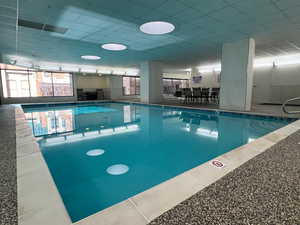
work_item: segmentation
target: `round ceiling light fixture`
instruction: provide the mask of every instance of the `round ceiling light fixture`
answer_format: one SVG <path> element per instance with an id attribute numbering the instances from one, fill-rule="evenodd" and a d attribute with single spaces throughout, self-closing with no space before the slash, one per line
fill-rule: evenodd
<path id="1" fill-rule="evenodd" d="M 81 56 L 82 59 L 89 60 L 97 60 L 101 59 L 101 57 L 92 55 L 85 55 Z"/>
<path id="2" fill-rule="evenodd" d="M 122 44 L 114 43 L 106 43 L 108 44 L 103 44 L 101 47 L 106 50 L 113 51 L 122 51 L 127 49 L 127 46 Z"/>
<path id="3" fill-rule="evenodd" d="M 147 34 L 156 35 L 160 35 L 170 33 L 175 30 L 175 26 L 172 24 L 168 22 L 160 21 L 151 21 L 153 22 L 148 22 L 140 26 L 140 30 L 145 33 Z"/>

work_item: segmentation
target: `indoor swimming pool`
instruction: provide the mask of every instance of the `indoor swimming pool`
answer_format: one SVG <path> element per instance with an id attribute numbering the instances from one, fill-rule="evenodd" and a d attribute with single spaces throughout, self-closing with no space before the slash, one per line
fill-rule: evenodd
<path id="1" fill-rule="evenodd" d="M 111 102 L 92 104 L 63 104 L 29 105 L 23 106 L 25 116 L 37 139 L 43 155 L 70 217 L 73 222 L 77 221 L 100 211 L 148 189 L 244 144 L 248 143 L 294 121 L 290 119 L 213 111 L 162 106 L 152 106 L 140 104 Z"/>

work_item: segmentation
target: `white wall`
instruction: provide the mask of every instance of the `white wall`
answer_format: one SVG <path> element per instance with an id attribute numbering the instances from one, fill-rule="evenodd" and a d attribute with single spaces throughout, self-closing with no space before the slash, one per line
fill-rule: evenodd
<path id="1" fill-rule="evenodd" d="M 255 53 L 255 44 L 254 39 L 250 38 L 236 42 L 224 44 L 222 48 L 222 58 L 221 62 L 222 66 L 222 75 L 220 93 L 220 108 L 224 109 L 235 110 L 249 111 L 251 108 L 252 95 L 253 77 L 253 61 Z"/>
<path id="2" fill-rule="evenodd" d="M 162 69 L 162 64 L 158 62 L 151 61 L 147 61 L 140 64 L 140 73 L 141 95 L 141 102 L 150 103 L 157 103 L 161 102 L 163 98 Z"/>
<path id="3" fill-rule="evenodd" d="M 220 83 L 218 81 L 218 77 L 220 73 L 221 72 L 212 72 L 210 73 L 206 73 L 202 74 L 202 79 L 200 83 L 193 83 L 192 79 L 190 82 L 190 87 L 194 87 L 195 88 L 200 87 L 209 88 L 213 88 L 220 87 Z"/>
<path id="4" fill-rule="evenodd" d="M 180 79 L 190 79 L 191 77 L 191 75 L 186 73 L 179 74 L 171 73 L 163 73 L 163 78 L 173 78 L 177 79 L 175 78 Z"/>
<path id="5" fill-rule="evenodd" d="M 107 76 L 89 75 L 91 74 L 85 75 L 86 76 L 76 74 L 77 86 L 77 88 L 88 89 L 98 89 L 109 88 L 109 80 Z"/>
<path id="6" fill-rule="evenodd" d="M 111 76 L 110 79 L 110 98 L 113 100 L 119 99 L 123 97 L 122 81 L 122 77 L 120 76 Z"/>
<path id="7" fill-rule="evenodd" d="M 110 80 L 109 76 L 103 75 L 104 76 L 100 76 L 96 74 L 89 74 L 85 75 L 77 73 L 76 75 L 75 73 L 75 79 L 77 84 L 77 88 L 82 89 L 84 89 L 84 91 L 89 91 L 89 90 L 93 91 L 96 89 L 103 89 L 104 93 L 104 97 L 105 99 L 109 99 L 110 97 Z"/>
<path id="8" fill-rule="evenodd" d="M 116 76 L 111 75 L 113 76 L 109 76 L 110 90 L 110 99 L 115 100 L 122 99 L 126 100 L 127 99 L 138 98 L 141 96 L 123 96 L 123 80 L 122 76 Z"/>
<path id="9" fill-rule="evenodd" d="M 254 82 L 253 95 L 253 102 L 258 103 L 272 103 L 281 104 L 286 100 L 292 98 L 300 96 L 300 65 L 288 65 L 272 68 L 259 68 L 255 70 Z"/>
<path id="10" fill-rule="evenodd" d="M 286 66 L 274 67 L 267 67 L 257 68 L 254 70 L 253 91 L 253 95 L 252 102 L 259 104 L 260 103 L 264 103 L 281 104 L 287 99 L 288 99 L 300 96 L 300 65 L 284 65 Z M 210 73 L 203 73 L 203 81 L 199 84 L 194 84 L 191 82 L 191 87 L 219 87 L 220 85 L 217 81 L 217 72 L 212 72 Z"/>

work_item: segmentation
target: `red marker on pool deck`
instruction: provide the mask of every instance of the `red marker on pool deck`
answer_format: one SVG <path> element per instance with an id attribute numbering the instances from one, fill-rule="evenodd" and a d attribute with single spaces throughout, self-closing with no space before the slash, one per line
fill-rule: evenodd
<path id="1" fill-rule="evenodd" d="M 218 168 L 223 168 L 225 165 L 221 162 L 217 160 L 213 160 L 211 163 L 212 165 Z"/>

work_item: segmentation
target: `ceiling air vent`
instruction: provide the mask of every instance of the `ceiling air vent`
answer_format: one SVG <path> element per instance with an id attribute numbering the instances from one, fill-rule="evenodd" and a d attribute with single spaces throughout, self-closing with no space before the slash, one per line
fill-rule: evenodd
<path id="1" fill-rule="evenodd" d="M 21 26 L 34 29 L 43 30 L 45 31 L 57 33 L 64 34 L 66 33 L 68 29 L 63 27 L 59 27 L 51 25 L 39 23 L 31 21 L 19 19 L 18 21 L 18 25 Z"/>

